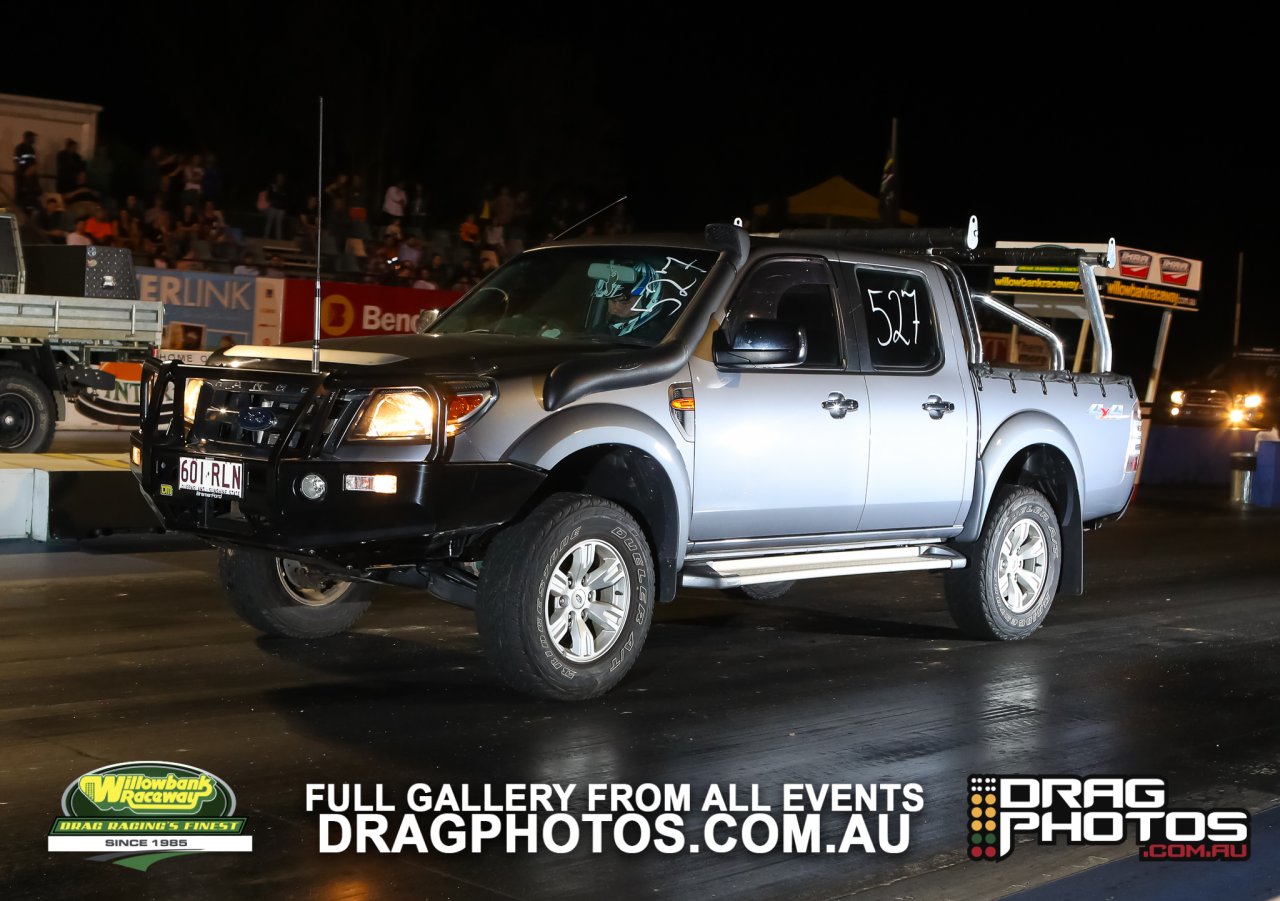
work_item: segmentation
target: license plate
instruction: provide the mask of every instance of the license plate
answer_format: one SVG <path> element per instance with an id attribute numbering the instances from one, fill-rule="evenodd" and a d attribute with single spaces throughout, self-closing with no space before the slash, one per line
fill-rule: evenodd
<path id="1" fill-rule="evenodd" d="M 203 496 L 224 496 L 243 497 L 243 467 L 241 463 L 204 458 L 180 457 L 179 489 L 191 490 Z"/>

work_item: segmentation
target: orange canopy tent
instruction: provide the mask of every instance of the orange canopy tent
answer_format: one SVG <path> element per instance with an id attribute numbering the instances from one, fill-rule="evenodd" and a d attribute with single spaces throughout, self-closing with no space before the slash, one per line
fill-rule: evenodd
<path id="1" fill-rule="evenodd" d="M 806 221 L 823 220 L 822 224 L 829 225 L 831 220 L 852 219 L 868 222 L 876 222 L 880 219 L 879 198 L 862 190 L 841 176 L 834 176 L 821 183 L 787 198 L 785 212 L 788 219 Z M 899 218 L 901 225 L 918 226 L 918 216 L 912 212 L 900 211 Z M 769 203 L 755 205 L 754 211 L 756 218 L 760 219 L 770 215 Z"/>

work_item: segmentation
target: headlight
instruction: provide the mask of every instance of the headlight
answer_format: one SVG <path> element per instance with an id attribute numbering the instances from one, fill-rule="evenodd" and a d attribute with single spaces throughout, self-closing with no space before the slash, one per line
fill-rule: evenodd
<path id="1" fill-rule="evenodd" d="M 1228 418 L 1229 422 L 1233 424 L 1240 424 L 1244 419 L 1244 413 L 1242 409 L 1234 408 L 1229 411 Z"/>
<path id="2" fill-rule="evenodd" d="M 430 440 L 433 433 L 434 412 L 432 403 L 425 393 L 414 390 L 379 391 L 372 396 L 351 435 L 352 439 L 363 440 L 393 439 L 406 440 Z"/>
<path id="3" fill-rule="evenodd" d="M 1254 408 L 1259 407 L 1262 403 L 1263 399 L 1261 395 L 1255 393 L 1245 396 L 1243 403 L 1246 408 Z"/>
<path id="4" fill-rule="evenodd" d="M 1176 390 L 1170 393 L 1170 401 L 1175 404 L 1180 405 L 1184 402 L 1185 395 L 1182 390 Z"/>
<path id="5" fill-rule="evenodd" d="M 194 423 L 200 392 L 204 384 L 204 379 L 192 378 L 186 380 L 183 399 L 183 417 L 186 424 L 190 425 Z"/>

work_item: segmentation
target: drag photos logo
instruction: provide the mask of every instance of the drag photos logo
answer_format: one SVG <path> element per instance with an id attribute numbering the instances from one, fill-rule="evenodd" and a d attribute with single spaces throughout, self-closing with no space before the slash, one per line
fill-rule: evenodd
<path id="1" fill-rule="evenodd" d="M 1004 776 L 976 775 L 969 777 L 967 797 L 968 833 L 968 857 L 974 861 L 1000 861 L 1013 852 L 1018 834 L 1034 836 L 1037 844 L 1117 845 L 1136 840 L 1141 860 L 1247 860 L 1250 853 L 1251 815 L 1243 809 L 1168 808 L 1165 781 L 1157 777 Z"/>
<path id="2" fill-rule="evenodd" d="M 162 860 L 191 853 L 252 851 L 252 836 L 242 835 L 246 819 L 232 817 L 237 802 L 230 785 L 207 771 L 182 764 L 161 761 L 137 761 L 106 766 L 77 777 L 64 791 L 61 806 L 64 816 L 55 820 L 48 836 L 49 852 L 97 852 L 93 860 L 107 861 L 141 871 Z"/>

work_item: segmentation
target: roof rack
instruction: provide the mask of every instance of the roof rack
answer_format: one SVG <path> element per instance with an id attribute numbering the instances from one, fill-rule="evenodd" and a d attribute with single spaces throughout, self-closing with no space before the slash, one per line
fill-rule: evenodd
<path id="1" fill-rule="evenodd" d="M 956 264 L 975 264 L 997 266 L 1070 266 L 1077 270 L 1098 349 L 1098 372 L 1111 371 L 1113 354 L 1111 341 L 1093 267 L 1115 268 L 1116 262 L 1115 238 L 1110 238 L 1106 251 L 1100 252 L 1054 245 L 1028 248 L 978 248 L 978 225 L 976 216 L 971 216 L 967 228 L 905 229 L 900 228 L 788 229 L 770 236 L 825 247 L 866 249 L 909 254 L 923 254 L 939 257 Z"/>
<path id="2" fill-rule="evenodd" d="M 822 246 L 909 251 L 972 251 L 977 247 L 978 235 L 977 216 L 971 216 L 967 228 L 941 228 L 919 229 L 897 228 L 789 229 L 776 233 L 780 239 L 815 244 Z"/>

